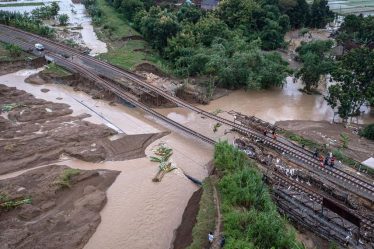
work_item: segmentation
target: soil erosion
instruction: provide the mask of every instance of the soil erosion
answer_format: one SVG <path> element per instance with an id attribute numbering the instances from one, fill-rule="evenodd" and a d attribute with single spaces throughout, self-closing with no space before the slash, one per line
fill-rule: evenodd
<path id="1" fill-rule="evenodd" d="M 1 199 L 9 199 L 18 201 L 27 199 L 27 204 L 14 208 L 0 208 L 0 249 L 27 249 L 32 248 L 36 249 L 59 248 L 82 248 L 94 232 L 101 221 L 100 212 L 106 201 L 106 189 L 112 184 L 119 172 L 104 170 L 79 171 L 63 166 L 54 165 L 29 171 L 17 177 L 0 181 Z M 70 180 L 66 178 L 70 174 Z"/>

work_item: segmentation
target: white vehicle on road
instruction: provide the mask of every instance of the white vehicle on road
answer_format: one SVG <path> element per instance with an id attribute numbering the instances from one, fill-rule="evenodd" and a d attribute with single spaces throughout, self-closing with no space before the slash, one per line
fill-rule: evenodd
<path id="1" fill-rule="evenodd" d="M 44 46 L 42 44 L 38 43 L 35 44 L 35 49 L 39 51 L 44 51 Z"/>

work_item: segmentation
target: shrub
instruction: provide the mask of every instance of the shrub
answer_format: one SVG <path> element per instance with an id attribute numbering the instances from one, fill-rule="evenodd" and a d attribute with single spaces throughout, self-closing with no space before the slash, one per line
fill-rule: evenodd
<path id="1" fill-rule="evenodd" d="M 371 124 L 367 126 L 362 130 L 360 131 L 360 135 L 368 139 L 373 140 L 374 140 L 374 123 L 372 124 Z"/>
<path id="2" fill-rule="evenodd" d="M 3 210 L 8 211 L 19 206 L 26 204 L 31 204 L 32 202 L 31 198 L 29 197 L 22 197 L 14 199 L 11 198 L 5 194 L 1 193 L 0 194 L 0 210 Z"/>
<path id="3" fill-rule="evenodd" d="M 348 148 L 348 144 L 350 139 L 349 138 L 348 134 L 344 133 L 341 133 L 340 135 L 340 139 L 342 143 L 342 148 Z"/>
<path id="4" fill-rule="evenodd" d="M 58 18 L 59 22 L 61 26 L 66 26 L 69 20 L 69 16 L 66 14 L 61 14 L 63 15 L 59 15 Z"/>
<path id="5" fill-rule="evenodd" d="M 68 169 L 64 169 L 62 173 L 59 177 L 59 178 L 56 183 L 58 185 L 62 188 L 70 188 L 71 186 L 71 179 L 72 177 L 80 174 L 80 170 L 79 169 L 67 168 Z"/>
<path id="6" fill-rule="evenodd" d="M 5 48 L 9 53 L 12 57 L 18 57 L 20 56 L 22 52 L 22 48 L 17 45 L 11 44 L 7 44 L 6 43 Z"/>
<path id="7" fill-rule="evenodd" d="M 221 194 L 222 210 L 222 214 L 224 221 L 224 233 L 227 240 L 225 248 L 235 249 L 242 248 L 250 249 L 255 248 L 276 248 L 280 249 L 303 248 L 296 240 L 294 230 L 288 228 L 286 220 L 277 213 L 275 204 L 273 203 L 267 186 L 263 183 L 261 174 L 256 170 L 254 162 L 249 160 L 245 154 L 226 142 L 219 142 L 215 148 L 215 165 L 223 176 L 218 182 L 218 186 Z"/>

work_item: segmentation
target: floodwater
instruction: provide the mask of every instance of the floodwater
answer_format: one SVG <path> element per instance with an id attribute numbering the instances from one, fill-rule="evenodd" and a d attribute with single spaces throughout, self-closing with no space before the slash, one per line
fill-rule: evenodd
<path id="1" fill-rule="evenodd" d="M 208 105 L 199 107 L 207 111 L 213 111 L 219 109 L 226 111 L 234 110 L 247 115 L 252 115 L 272 123 L 285 120 L 302 120 L 325 121 L 331 122 L 334 116 L 334 112 L 324 99 L 322 95 L 307 95 L 298 90 L 304 87 L 299 82 L 293 83 L 292 77 L 287 77 L 287 81 L 283 88 L 276 88 L 264 91 L 250 91 L 238 90 L 228 95 L 213 101 Z M 370 110 L 364 106 L 361 111 L 366 113 L 360 117 L 359 122 L 362 123 L 370 123 L 374 121 L 374 115 L 370 115 Z"/>
<path id="2" fill-rule="evenodd" d="M 292 77 L 287 77 L 287 82 L 283 88 L 274 88 L 269 90 L 257 91 L 252 91 L 238 90 L 234 91 L 228 95 L 212 101 L 207 105 L 202 105 L 198 107 L 209 112 L 214 112 L 218 110 L 223 111 L 218 115 L 233 120 L 233 117 L 226 112 L 233 110 L 250 116 L 253 115 L 266 121 L 272 123 L 285 120 L 302 120 L 325 121 L 332 122 L 334 116 L 334 112 L 324 99 L 322 95 L 307 95 L 298 90 L 304 87 L 299 82 L 293 83 Z M 170 118 L 182 123 L 193 129 L 200 130 L 207 129 L 212 130 L 215 123 L 213 122 L 206 124 L 201 123 L 201 117 L 197 114 L 195 114 L 180 108 L 164 108 L 157 110 Z M 370 123 L 374 122 L 374 116 L 368 108 L 364 107 L 360 110 L 366 112 L 359 119 L 359 123 Z M 222 136 L 224 131 L 219 131 L 214 134 L 219 137 Z M 335 121 L 339 121 L 336 116 Z"/>
<path id="3" fill-rule="evenodd" d="M 97 229 L 84 248 L 89 249 L 114 249 L 123 248 L 142 249 L 146 248 L 159 249 L 168 248 L 173 238 L 174 231 L 180 224 L 184 209 L 193 192 L 197 190 L 196 186 L 184 176 L 181 170 L 202 181 L 208 174 L 206 166 L 213 157 L 213 147 L 185 134 L 179 134 L 169 127 L 165 127 L 163 123 L 157 122 L 137 109 L 121 105 L 111 106 L 107 102 L 93 99 L 85 93 L 73 91 L 70 87 L 54 84 L 34 85 L 23 82 L 30 75 L 35 73 L 39 70 L 21 70 L 15 73 L 0 76 L 0 84 L 17 87 L 30 93 L 36 97 L 55 102 L 66 103 L 70 105 L 74 115 L 85 113 L 93 115 L 86 120 L 97 123 L 101 123 L 121 130 L 128 134 L 151 133 L 168 130 L 172 130 L 170 134 L 152 143 L 146 150 L 146 156 L 152 155 L 152 149 L 160 143 L 164 143 L 173 149 L 172 161 L 178 169 L 166 174 L 160 183 L 151 182 L 158 170 L 158 164 L 150 161 L 147 157 L 133 160 L 112 162 L 108 161 L 100 163 L 89 163 L 64 156 L 60 157 L 59 164 L 82 169 L 105 169 L 116 170 L 121 172 L 107 192 L 107 202 L 101 213 L 101 222 Z M 0 180 L 16 176 L 26 171 L 22 171 L 0 176 Z M 51 90 L 46 93 L 40 92 L 44 88 Z"/>
<path id="4" fill-rule="evenodd" d="M 70 32 L 79 33 L 80 38 L 74 40 L 79 43 L 91 49 L 90 55 L 94 56 L 108 51 L 106 44 L 98 39 L 91 23 L 92 21 L 91 17 L 87 15 L 85 8 L 83 4 L 78 4 L 74 3 L 70 0 L 60 0 L 58 3 L 60 7 L 59 14 L 67 14 L 69 17 L 69 23 L 68 27 L 76 27 L 80 26 L 82 28 Z M 7 3 L 0 3 L 0 10 L 4 10 L 14 12 L 25 12 L 29 13 L 40 6 L 28 6 L 6 7 L 1 7 L 1 4 L 6 4 L 10 2 L 5 2 Z M 41 2 L 38 0 L 17 0 L 9 3 L 13 3 L 26 2 L 28 3 L 33 2 Z M 46 4 L 53 1 L 42 1 Z"/>
<path id="5" fill-rule="evenodd" d="M 141 113 L 132 108 L 120 105 L 111 106 L 105 101 L 93 99 L 85 93 L 73 91 L 71 87 L 63 85 L 52 84 L 40 85 L 29 84 L 23 82 L 27 77 L 40 71 L 42 69 L 38 69 L 34 70 L 21 70 L 17 72 L 1 76 L 0 77 L 0 84 L 2 84 L 20 89 L 33 94 L 35 97 L 58 103 L 65 103 L 69 105 L 73 111 L 73 115 L 79 115 L 85 113 L 92 115 L 85 120 L 99 124 L 104 124 L 120 133 L 132 134 L 147 133 L 153 133 L 161 131 L 150 124 L 150 121 L 143 118 Z M 40 91 L 44 88 L 51 90 L 46 93 Z M 126 123 L 122 121 L 126 119 Z"/>

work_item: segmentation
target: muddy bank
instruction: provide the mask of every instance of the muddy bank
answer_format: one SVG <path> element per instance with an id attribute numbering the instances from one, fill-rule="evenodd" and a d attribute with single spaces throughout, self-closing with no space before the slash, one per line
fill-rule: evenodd
<path id="1" fill-rule="evenodd" d="M 6 61 L 0 62 L 0 75 L 3 75 L 15 72 L 21 69 L 28 68 L 35 68 L 40 67 L 45 64 L 44 58 L 35 58 L 37 59 L 27 60 L 22 59 L 20 60 L 8 62 Z M 32 56 L 31 54 L 30 57 Z"/>
<path id="2" fill-rule="evenodd" d="M 106 160 L 124 160 L 144 157 L 146 147 L 155 140 L 165 135 L 167 133 L 156 133 L 127 136 L 126 135 L 114 140 L 108 139 L 109 136 L 116 134 L 114 130 L 102 124 L 94 124 L 83 120 L 91 115 L 83 114 L 75 116 L 70 115 L 72 112 L 69 105 L 61 103 L 55 103 L 36 98 L 24 91 L 2 85 L 0 85 L 0 106 L 4 107 L 8 106 L 8 112 L 1 113 L 0 120 L 0 174 L 4 174 L 26 168 L 42 165 L 58 159 L 64 154 L 86 161 L 95 162 Z"/>
<path id="3" fill-rule="evenodd" d="M 79 156 L 83 159 L 89 161 L 100 161 L 105 159 L 106 155 L 104 148 L 98 145 L 100 140 L 116 133 L 114 130 L 103 125 L 93 124 L 83 120 L 90 115 L 71 116 L 72 111 L 67 104 L 56 103 L 34 98 L 32 95 L 20 90 L 0 85 L 0 105 L 2 106 L 11 104 L 12 106 L 9 112 L 3 112 L 0 118 L 0 174 L 2 174 L 38 165 L 58 159 L 62 153 L 74 156 Z"/>
<path id="4" fill-rule="evenodd" d="M 199 211 L 200 206 L 199 205 L 203 190 L 201 187 L 199 190 L 195 191 L 188 202 L 183 214 L 181 223 L 177 230 L 175 232 L 175 236 L 173 244 L 171 248 L 176 249 L 182 249 L 186 248 L 191 244 L 193 240 L 192 233 L 193 228 L 196 222 L 196 218 Z"/>
<path id="5" fill-rule="evenodd" d="M 346 155 L 356 160 L 361 161 L 365 160 L 371 156 L 373 156 L 374 148 L 374 142 L 362 137 L 358 136 L 356 131 L 353 129 L 344 127 L 344 124 L 332 124 L 328 122 L 324 121 L 290 120 L 292 121 L 280 121 L 276 123 L 276 125 L 286 130 L 288 130 L 304 137 L 318 142 L 319 143 L 324 144 L 322 143 L 328 144 L 332 148 L 340 148 L 342 144 L 340 138 L 340 134 L 344 133 L 349 136 L 348 148 L 342 150 Z"/>
<path id="6" fill-rule="evenodd" d="M 71 177 L 70 184 L 70 188 L 60 186 L 61 177 L 69 168 L 65 166 L 54 165 L 30 171 L 14 178 L 7 179 L 0 181 L 1 194 L 5 195 L 12 199 L 22 198 L 27 197 L 31 199 L 31 204 L 25 204 L 16 208 L 9 210 L 0 209 L 0 240 L 1 248 L 13 249 L 30 248 L 38 249 L 53 248 L 77 249 L 83 247 L 96 229 L 100 222 L 100 211 L 106 203 L 106 191 L 120 172 L 105 170 L 78 171 L 77 175 Z"/>
<path id="7" fill-rule="evenodd" d="M 25 81 L 26 82 L 32 84 L 39 85 L 43 85 L 49 83 L 59 84 L 63 84 L 72 87 L 74 91 L 81 91 L 86 93 L 90 95 L 94 99 L 101 99 L 109 101 L 115 101 L 116 97 L 113 93 L 109 92 L 96 84 L 86 79 L 79 76 L 80 75 L 73 74 L 66 76 L 62 76 L 51 73 L 48 73 L 44 71 L 29 76 Z"/>

